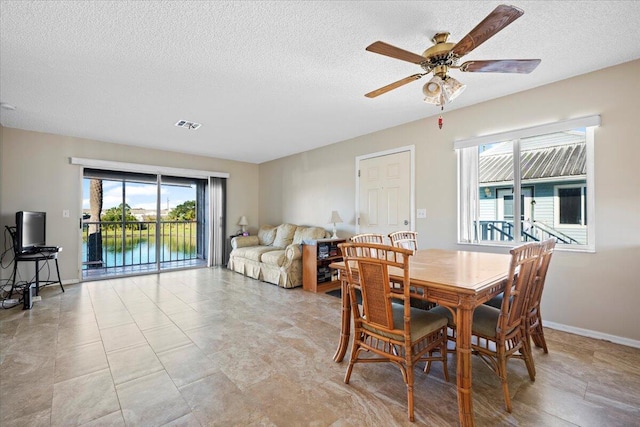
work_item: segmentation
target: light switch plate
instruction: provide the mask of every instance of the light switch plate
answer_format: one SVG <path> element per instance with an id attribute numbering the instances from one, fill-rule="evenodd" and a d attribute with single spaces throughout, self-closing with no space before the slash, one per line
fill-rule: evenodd
<path id="1" fill-rule="evenodd" d="M 417 217 L 418 219 L 422 219 L 426 218 L 426 209 L 417 209 Z"/>

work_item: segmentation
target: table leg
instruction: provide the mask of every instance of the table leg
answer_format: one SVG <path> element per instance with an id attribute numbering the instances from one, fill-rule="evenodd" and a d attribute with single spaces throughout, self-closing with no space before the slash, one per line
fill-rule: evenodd
<path id="1" fill-rule="evenodd" d="M 342 309 L 341 314 L 341 331 L 339 345 L 333 358 L 335 362 L 341 362 L 343 359 L 347 349 L 350 333 L 350 327 L 351 323 L 350 314 L 351 307 L 350 300 L 348 293 L 348 284 L 342 272 L 340 272 Z"/>
<path id="2" fill-rule="evenodd" d="M 457 335 L 456 342 L 457 368 L 457 387 L 460 426 L 475 426 L 472 399 L 472 379 L 471 342 L 473 314 L 473 307 L 458 307 L 456 314 Z"/>

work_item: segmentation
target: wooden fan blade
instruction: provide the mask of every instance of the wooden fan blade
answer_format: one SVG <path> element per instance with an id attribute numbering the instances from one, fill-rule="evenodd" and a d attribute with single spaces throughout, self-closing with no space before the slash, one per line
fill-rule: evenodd
<path id="1" fill-rule="evenodd" d="M 470 61 L 464 63 L 460 66 L 460 70 L 464 72 L 486 72 L 509 73 L 520 73 L 527 74 L 531 72 L 540 64 L 541 60 L 539 59 L 519 59 L 517 60 L 492 60 Z"/>
<path id="2" fill-rule="evenodd" d="M 390 91 L 406 84 L 412 81 L 420 79 L 424 74 L 415 74 L 390 84 L 368 93 L 364 95 L 369 98 L 373 98 Z"/>
<path id="3" fill-rule="evenodd" d="M 372 52 L 398 59 L 417 64 L 420 64 L 426 60 L 423 56 L 407 51 L 384 42 L 380 41 L 376 41 L 367 47 L 366 50 Z"/>
<path id="4" fill-rule="evenodd" d="M 516 7 L 508 5 L 499 5 L 482 21 L 452 48 L 451 52 L 454 56 L 461 57 L 467 54 L 504 28 L 524 13 L 524 11 Z"/>

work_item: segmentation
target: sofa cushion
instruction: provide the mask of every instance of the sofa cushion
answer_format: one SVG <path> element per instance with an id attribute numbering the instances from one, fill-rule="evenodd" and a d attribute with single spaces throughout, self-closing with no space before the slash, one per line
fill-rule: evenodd
<path id="1" fill-rule="evenodd" d="M 276 227 L 268 225 L 263 225 L 265 226 L 261 226 L 258 232 L 258 236 L 260 245 L 268 246 L 272 245 L 275 238 L 276 232 Z"/>
<path id="2" fill-rule="evenodd" d="M 314 240 L 321 239 L 325 237 L 326 233 L 325 229 L 320 227 L 298 227 L 295 232 L 292 243 L 295 244 L 301 244 L 305 240 Z"/>
<path id="3" fill-rule="evenodd" d="M 282 267 L 286 258 L 284 248 L 279 250 L 275 250 L 267 252 L 262 254 L 261 258 L 261 262 L 267 265 L 272 265 Z"/>
<path id="4" fill-rule="evenodd" d="M 254 246 L 252 247 L 243 247 L 235 249 L 232 254 L 235 256 L 240 257 L 258 262 L 260 262 L 263 254 L 278 249 L 271 246 Z"/>
<path id="5" fill-rule="evenodd" d="M 292 243 L 293 237 L 297 226 L 293 224 L 282 224 L 277 227 L 276 235 L 273 243 L 273 247 L 284 248 Z"/>

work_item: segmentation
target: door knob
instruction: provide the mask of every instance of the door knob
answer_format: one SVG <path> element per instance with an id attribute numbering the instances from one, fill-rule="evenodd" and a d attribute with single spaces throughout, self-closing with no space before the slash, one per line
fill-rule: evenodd
<path id="1" fill-rule="evenodd" d="M 408 225 L 409 223 L 409 221 L 405 219 L 404 221 L 404 225 Z"/>

